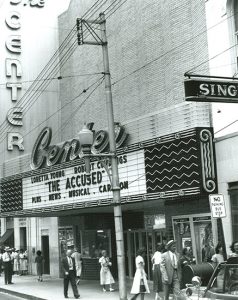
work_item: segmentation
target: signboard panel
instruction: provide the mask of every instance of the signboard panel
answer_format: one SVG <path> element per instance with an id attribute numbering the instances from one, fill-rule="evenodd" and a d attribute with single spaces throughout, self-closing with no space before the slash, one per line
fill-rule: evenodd
<path id="1" fill-rule="evenodd" d="M 207 80 L 199 79 L 188 79 L 184 81 L 185 93 L 185 101 L 208 102 L 215 102 L 234 103 L 238 103 L 238 81 L 225 80 L 221 81 L 213 81 L 206 79 Z"/>
<path id="2" fill-rule="evenodd" d="M 74 203 L 85 201 L 105 199 L 112 198 L 111 185 L 106 171 L 100 161 L 95 161 L 91 163 L 91 174 L 86 176 L 83 165 L 75 166 L 48 173 L 38 175 L 26 178 L 23 179 L 23 209 L 44 208 L 44 207 Z M 144 150 L 140 150 L 132 153 L 123 154 L 118 157 L 118 163 L 121 192 L 121 196 L 127 196 L 147 193 L 146 192 L 145 167 L 144 158 Z"/>
<path id="3" fill-rule="evenodd" d="M 212 194 L 214 195 L 209 195 L 209 199 L 210 203 L 211 213 L 213 218 L 221 218 L 226 217 L 226 212 L 225 207 L 224 196 L 221 194 Z"/>

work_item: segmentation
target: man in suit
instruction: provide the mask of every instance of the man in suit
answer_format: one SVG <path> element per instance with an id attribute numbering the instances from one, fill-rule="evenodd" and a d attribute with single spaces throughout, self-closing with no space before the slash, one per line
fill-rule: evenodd
<path id="1" fill-rule="evenodd" d="M 176 243 L 174 240 L 170 240 L 166 245 L 167 251 L 161 255 L 161 262 L 160 266 L 162 275 L 162 281 L 164 289 L 164 300 L 168 300 L 169 298 L 169 293 L 171 288 L 172 288 L 175 299 L 177 299 L 177 297 L 180 293 L 180 285 L 181 269 L 179 263 L 179 256 L 177 252 L 176 254 Z"/>
<path id="2" fill-rule="evenodd" d="M 5 285 L 8 284 L 13 284 L 12 281 L 12 277 L 13 269 L 12 260 L 11 251 L 13 250 L 9 248 L 11 247 L 7 247 L 6 246 L 5 251 L 2 256 L 2 258 L 4 270 Z"/>
<path id="3" fill-rule="evenodd" d="M 62 265 L 64 273 L 64 297 L 67 298 L 68 298 L 68 288 L 69 282 L 70 280 L 73 291 L 75 299 L 80 298 L 80 295 L 79 295 L 76 283 L 76 271 L 75 262 L 74 258 L 71 257 L 72 252 L 71 250 L 67 250 L 66 255 L 67 256 L 62 259 Z"/>

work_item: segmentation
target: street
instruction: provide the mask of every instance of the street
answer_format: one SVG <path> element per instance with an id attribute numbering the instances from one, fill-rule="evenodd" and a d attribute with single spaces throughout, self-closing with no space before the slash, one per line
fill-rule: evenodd
<path id="1" fill-rule="evenodd" d="M 1 300 L 12 300 L 17 299 L 15 300 L 19 299 L 23 299 L 15 296 L 14 296 L 4 293 L 0 293 L 0 296 Z"/>

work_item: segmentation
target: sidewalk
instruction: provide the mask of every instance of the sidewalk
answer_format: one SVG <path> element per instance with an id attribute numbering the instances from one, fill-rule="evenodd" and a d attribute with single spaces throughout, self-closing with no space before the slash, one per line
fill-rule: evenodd
<path id="1" fill-rule="evenodd" d="M 63 289 L 63 279 L 55 278 L 48 276 L 43 277 L 44 282 L 38 282 L 36 276 L 27 275 L 25 276 L 20 276 L 14 275 L 13 280 L 14 284 L 10 285 L 4 285 L 4 278 L 3 273 L 0 279 L 0 292 L 5 292 L 10 294 L 15 295 L 24 299 L 53 300 L 64 300 Z M 99 299 L 106 300 L 110 300 L 119 299 L 118 285 L 115 285 L 117 291 L 111 292 L 103 292 L 101 287 L 98 281 L 83 280 L 80 282 L 79 289 L 80 299 L 94 300 Z M 154 299 L 155 295 L 151 288 L 151 294 L 147 294 L 145 297 L 145 300 L 150 300 Z M 68 293 L 69 299 L 74 299 L 71 286 L 69 283 L 69 291 Z M 132 281 L 128 279 L 128 300 L 132 297 L 129 293 Z"/>

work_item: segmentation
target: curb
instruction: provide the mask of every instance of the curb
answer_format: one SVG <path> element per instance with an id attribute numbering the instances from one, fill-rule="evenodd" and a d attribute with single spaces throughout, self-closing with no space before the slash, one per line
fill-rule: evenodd
<path id="1" fill-rule="evenodd" d="M 48 299 L 41 298 L 26 294 L 10 290 L 2 288 L 0 288 L 0 292 L 11 295 L 16 296 L 20 298 L 34 300 L 46 300 Z"/>

